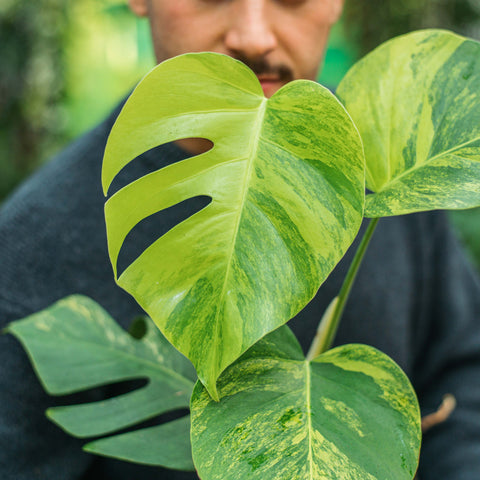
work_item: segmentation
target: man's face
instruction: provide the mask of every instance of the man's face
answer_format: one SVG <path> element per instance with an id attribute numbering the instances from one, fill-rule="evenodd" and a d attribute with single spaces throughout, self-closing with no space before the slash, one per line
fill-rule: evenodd
<path id="1" fill-rule="evenodd" d="M 138 15 L 149 17 L 151 26 L 155 52 L 158 62 L 183 53 L 191 52 L 210 51 L 226 54 L 242 61 L 255 71 L 262 85 L 265 95 L 269 97 L 288 81 L 301 78 L 315 80 L 322 61 L 330 29 L 340 16 L 343 0 L 129 0 L 132 10 Z"/>

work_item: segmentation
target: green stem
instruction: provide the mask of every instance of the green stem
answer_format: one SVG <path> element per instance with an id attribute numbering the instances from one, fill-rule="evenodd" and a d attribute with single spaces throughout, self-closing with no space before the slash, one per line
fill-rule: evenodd
<path id="1" fill-rule="evenodd" d="M 313 360 L 317 356 L 324 352 L 330 348 L 337 331 L 338 327 L 344 308 L 360 266 L 370 241 L 378 222 L 379 218 L 373 218 L 369 223 L 361 242 L 356 252 L 345 279 L 343 283 L 339 294 L 334 304 L 334 309 L 332 313 L 324 316 L 319 326 L 318 334 L 312 343 L 312 346 L 307 356 L 308 360 Z"/>

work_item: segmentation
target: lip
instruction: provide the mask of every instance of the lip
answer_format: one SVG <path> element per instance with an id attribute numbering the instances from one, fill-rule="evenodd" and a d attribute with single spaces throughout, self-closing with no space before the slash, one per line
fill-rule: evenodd
<path id="1" fill-rule="evenodd" d="M 265 96 L 268 98 L 272 96 L 283 84 L 277 76 L 262 75 L 257 77 L 260 83 Z"/>

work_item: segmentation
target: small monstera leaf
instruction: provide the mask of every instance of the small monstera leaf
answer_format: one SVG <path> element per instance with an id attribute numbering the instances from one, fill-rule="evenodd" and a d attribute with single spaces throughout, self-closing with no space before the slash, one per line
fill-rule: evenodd
<path id="1" fill-rule="evenodd" d="M 106 193 L 116 175 L 134 158 L 155 146 L 189 137 L 209 139 L 215 145 L 207 152 L 162 168 L 129 184 L 108 199 L 105 210 L 110 258 L 116 275 L 119 252 L 128 233 L 145 218 L 195 196 L 208 196 L 212 200 L 206 207 L 175 226 L 146 249 L 117 279 L 119 285 L 133 295 L 175 347 L 192 361 L 200 378 L 214 398 L 218 398 L 215 385 L 219 374 L 261 337 L 286 322 L 305 306 L 350 245 L 358 230 L 363 213 L 364 193 L 364 169 L 363 148 L 357 131 L 341 104 L 327 89 L 313 82 L 299 81 L 290 83 L 267 100 L 254 73 L 241 63 L 224 55 L 203 53 L 183 55 L 164 62 L 143 79 L 127 102 L 113 127 L 105 152 L 103 171 L 103 186 Z"/>
<path id="2" fill-rule="evenodd" d="M 402 36 L 385 43 L 354 65 L 339 85 L 337 93 L 359 129 L 364 143 L 367 168 L 366 176 L 367 186 L 373 193 L 366 198 L 366 217 L 380 217 L 436 209 L 460 209 L 480 205 L 480 43 L 442 30 L 425 30 Z"/>
<path id="3" fill-rule="evenodd" d="M 188 407 L 195 376 L 191 364 L 169 344 L 153 324 L 146 322 L 147 332 L 139 341 L 120 328 L 104 310 L 92 300 L 81 296 L 71 296 L 38 313 L 9 325 L 6 331 L 17 337 L 26 350 L 47 393 L 54 395 L 64 395 L 107 384 L 132 379 L 148 379 L 148 385 L 131 392 L 101 401 L 78 405 L 52 408 L 47 411 L 48 417 L 71 435 L 79 437 L 103 436 L 169 411 Z M 89 452 L 135 462 L 184 470 L 193 470 L 189 434 L 189 416 L 171 422 L 94 441 L 84 447 Z"/>
<path id="4" fill-rule="evenodd" d="M 407 378 L 394 362 L 376 349 L 363 345 L 345 345 L 326 352 L 310 362 L 305 360 L 296 339 L 287 327 L 283 327 L 258 343 L 220 376 L 218 384 L 221 402 L 213 402 L 200 382 L 195 386 L 191 403 L 192 428 L 191 432 L 193 459 L 200 477 L 204 480 L 258 479 L 295 480 L 337 479 L 354 480 L 412 480 L 417 467 L 421 436 L 419 407 L 413 390 Z"/>

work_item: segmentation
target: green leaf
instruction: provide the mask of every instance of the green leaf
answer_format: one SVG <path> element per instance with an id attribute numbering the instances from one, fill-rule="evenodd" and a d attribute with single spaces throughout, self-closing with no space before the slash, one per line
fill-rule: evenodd
<path id="1" fill-rule="evenodd" d="M 163 168 L 135 181 L 112 196 L 105 207 L 110 259 L 115 270 L 120 249 L 128 233 L 144 218 L 192 197 L 205 195 L 213 199 L 208 206 L 177 225 L 147 248 L 118 278 L 118 283 L 135 297 L 172 343 L 193 362 L 200 378 L 214 398 L 218 398 L 215 385 L 218 375 L 261 337 L 286 322 L 305 306 L 350 245 L 358 230 L 363 213 L 364 193 L 364 165 L 362 145 L 357 131 L 341 104 L 327 89 L 313 82 L 299 81 L 290 83 L 267 100 L 255 75 L 240 62 L 220 54 L 189 54 L 171 59 L 156 67 L 138 86 L 126 104 L 111 132 L 104 157 L 103 184 L 105 192 L 118 172 L 134 158 L 157 145 L 183 138 L 197 137 L 210 139 L 215 145 L 210 151 Z"/>
<path id="2" fill-rule="evenodd" d="M 222 399 L 219 403 L 213 402 L 202 385 L 198 382 L 192 395 L 191 410 L 192 421 L 191 434 L 194 463 L 202 480 L 258 479 L 295 480 L 315 479 L 376 480 L 412 480 L 417 467 L 421 436 L 419 407 L 413 390 L 407 378 L 394 362 L 376 349 L 363 345 L 345 345 L 326 352 L 311 362 L 305 361 L 302 352 L 291 331 L 284 327 L 261 341 L 222 374 L 217 385 Z"/>
<path id="3" fill-rule="evenodd" d="M 138 430 L 91 442 L 84 447 L 85 451 L 95 454 L 153 466 L 165 466 L 173 469 L 190 471 L 194 470 L 191 454 L 190 435 L 190 417 L 186 416 L 179 419 L 157 426 Z"/>
<path id="4" fill-rule="evenodd" d="M 78 295 L 69 297 L 36 314 L 10 324 L 5 331 L 12 334 L 22 343 L 45 390 L 52 395 L 63 395 L 125 380 L 148 379 L 148 384 L 144 387 L 106 400 L 78 405 L 52 408 L 47 411 L 48 417 L 71 435 L 82 437 L 106 435 L 169 411 L 188 407 L 195 376 L 191 364 L 171 346 L 152 323 L 148 322 L 145 335 L 138 341 L 126 332 L 93 300 Z M 188 431 L 184 425 L 188 423 L 188 417 L 179 421 L 180 427 L 166 424 L 107 438 L 86 446 L 88 451 L 131 461 L 180 469 L 193 469 Z M 178 435 L 172 437 L 171 428 L 178 428 Z M 123 440 L 131 444 L 128 449 L 123 448 Z"/>
<path id="5" fill-rule="evenodd" d="M 382 45 L 352 67 L 338 88 L 337 93 L 359 129 L 364 143 L 367 166 L 367 187 L 375 193 L 366 196 L 366 217 L 380 217 L 436 209 L 462 209 L 480 205 L 480 43 L 442 30 L 425 30 L 399 37 Z"/>

